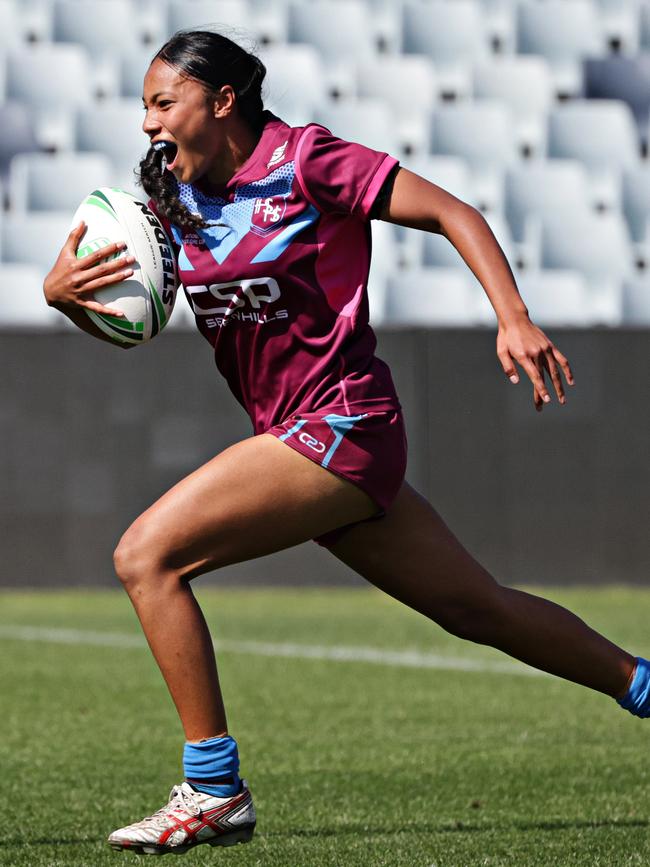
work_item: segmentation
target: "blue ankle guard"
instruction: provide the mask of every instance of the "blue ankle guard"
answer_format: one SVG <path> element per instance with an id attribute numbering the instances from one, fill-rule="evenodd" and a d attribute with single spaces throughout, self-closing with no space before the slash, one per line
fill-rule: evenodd
<path id="1" fill-rule="evenodd" d="M 230 797 L 240 792 L 239 763 L 237 743 L 231 736 L 213 738 L 197 743 L 186 742 L 184 746 L 183 759 L 185 779 L 198 790 L 219 797 Z"/>
<path id="2" fill-rule="evenodd" d="M 642 718 L 646 718 L 650 716 L 650 662 L 643 658 L 637 658 L 636 663 L 636 669 L 630 686 L 625 696 L 621 699 L 617 700 L 620 706 L 629 711 L 633 714 Z"/>

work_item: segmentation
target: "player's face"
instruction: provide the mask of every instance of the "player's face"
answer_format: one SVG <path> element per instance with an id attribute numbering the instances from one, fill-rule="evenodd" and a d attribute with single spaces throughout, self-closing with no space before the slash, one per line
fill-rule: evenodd
<path id="1" fill-rule="evenodd" d="M 168 155 L 167 167 L 179 182 L 192 183 L 205 174 L 218 160 L 223 148 L 224 129 L 218 102 L 198 81 L 184 77 L 160 59 L 155 59 L 149 68 L 144 80 L 143 101 L 146 113 L 142 128 L 152 141 L 170 141 L 178 147 L 175 155 Z"/>

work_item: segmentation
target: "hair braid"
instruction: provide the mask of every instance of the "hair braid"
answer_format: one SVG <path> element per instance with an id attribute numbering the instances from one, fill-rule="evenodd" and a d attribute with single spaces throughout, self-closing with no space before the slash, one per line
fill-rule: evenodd
<path id="1" fill-rule="evenodd" d="M 166 170 L 166 158 L 163 150 L 157 150 L 151 147 L 139 165 L 139 183 L 151 199 L 155 201 L 158 212 L 173 224 L 186 229 L 195 230 L 207 227 L 207 223 L 197 214 L 192 214 L 182 203 L 178 197 L 178 184 L 172 173 Z"/>

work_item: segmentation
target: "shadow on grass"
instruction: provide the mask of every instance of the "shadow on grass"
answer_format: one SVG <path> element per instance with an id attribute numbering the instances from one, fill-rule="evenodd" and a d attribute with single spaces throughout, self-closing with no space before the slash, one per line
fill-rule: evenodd
<path id="1" fill-rule="evenodd" d="M 543 831 L 554 832 L 560 830 L 578 830 L 604 828 L 619 828 L 624 829 L 636 827 L 646 828 L 650 826 L 650 820 L 634 819 L 624 820 L 604 819 L 602 820 L 564 820 L 536 822 L 492 823 L 475 824 L 460 821 L 447 824 L 412 824 L 402 827 L 381 828 L 358 825 L 341 825 L 334 828 L 310 829 L 289 829 L 282 831 L 263 832 L 258 835 L 266 838 L 289 837 L 308 838 L 331 837 L 346 835 L 371 836 L 396 836 L 401 834 L 480 833 L 499 831 Z"/>

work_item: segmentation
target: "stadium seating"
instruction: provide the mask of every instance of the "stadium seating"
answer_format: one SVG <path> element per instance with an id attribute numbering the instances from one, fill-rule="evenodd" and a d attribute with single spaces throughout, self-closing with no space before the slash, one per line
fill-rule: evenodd
<path id="1" fill-rule="evenodd" d="M 227 36 L 241 42 L 250 48 L 257 47 L 284 42 L 287 38 L 287 14 L 283 4 L 267 3 L 255 7 L 245 0 L 189 0 L 172 0 L 169 6 L 169 11 L 164 37 L 169 38 L 176 30 L 203 27 L 217 30 Z"/>
<path id="2" fill-rule="evenodd" d="M 650 326 L 650 280 L 646 274 L 644 277 L 625 282 L 623 288 L 623 322 L 628 325 Z"/>
<path id="3" fill-rule="evenodd" d="M 0 328 L 40 328 L 55 329 L 61 327 L 63 318 L 59 312 L 47 306 L 42 289 L 44 272 L 30 264 L 0 264 Z"/>
<path id="4" fill-rule="evenodd" d="M 647 158 L 650 104 L 650 52 L 650 15 L 648 0 L 267 0 L 0 0 L 0 187 L 7 212 L 2 219 L 0 261 L 31 263 L 26 243 L 13 237 L 17 231 L 30 238 L 30 220 L 56 241 L 37 267 L 49 269 L 61 243 L 61 228 L 87 190 L 104 183 L 121 186 L 144 198 L 133 173 L 147 146 L 140 101 L 143 78 L 154 53 L 165 38 L 179 28 L 209 24 L 257 51 L 268 68 L 264 94 L 266 106 L 294 126 L 318 120 L 338 135 L 396 155 L 402 164 L 483 211 L 533 299 L 531 310 L 551 324 L 580 324 L 580 305 L 585 303 L 583 323 L 649 322 L 644 301 L 650 269 L 650 170 Z M 485 324 L 494 315 L 471 274 L 456 268 L 460 258 L 445 238 L 376 222 L 370 291 L 374 322 L 415 315 L 397 310 L 391 288 L 410 274 L 436 276 L 444 287 L 463 277 L 471 309 L 465 320 Z M 435 323 L 460 321 L 441 293 L 443 314 L 428 313 L 423 300 L 418 308 Z M 171 327 L 188 327 L 192 319 L 177 311 Z M 563 313 L 555 312 L 557 294 L 566 296 Z M 559 105 L 557 95 L 574 97 Z"/>
<path id="5" fill-rule="evenodd" d="M 148 138 L 141 129 L 144 117 L 141 100 L 131 99 L 106 101 L 79 109 L 76 115 L 76 137 L 77 149 L 81 151 L 103 152 L 110 158 L 117 174 L 126 176 L 130 175 L 148 148 Z M 115 130 L 119 130 L 119 135 L 115 135 Z"/>
<path id="6" fill-rule="evenodd" d="M 540 55 L 549 61 L 556 91 L 561 96 L 576 96 L 582 92 L 582 79 L 581 60 L 588 56 L 600 56 L 604 50 L 602 33 L 596 9 L 590 0 L 546 0 L 542 3 L 537 0 L 522 0 L 517 10 L 517 33 L 518 51 L 522 54 Z"/>
<path id="7" fill-rule="evenodd" d="M 409 270 L 388 277 L 386 291 L 385 318 L 392 323 L 403 326 L 464 327 L 481 324 L 482 318 L 478 296 L 471 282 L 471 275 L 458 268 L 422 268 Z"/>
<path id="8" fill-rule="evenodd" d="M 557 160 L 527 164 L 509 169 L 505 176 L 505 211 L 516 240 L 521 241 L 526 239 L 530 242 L 533 236 L 540 231 L 542 223 L 579 208 L 587 210 L 591 207 L 591 192 L 587 173 L 584 167 L 578 161 Z"/>
<path id="9" fill-rule="evenodd" d="M 320 105 L 315 112 L 314 120 L 331 130 L 333 134 L 341 138 L 362 143 L 370 147 L 399 156 L 401 150 L 398 138 L 399 132 L 395 128 L 394 120 L 389 109 L 382 100 L 367 100 L 349 101 L 345 103 L 335 103 Z"/>
<path id="10" fill-rule="evenodd" d="M 316 47 L 326 63 L 347 62 L 352 58 L 372 56 L 376 48 L 372 21 L 369 8 L 362 0 L 347 0 L 343 3 L 333 0 L 314 0 L 308 3 L 292 3 L 289 7 L 289 40 L 293 42 L 308 43 Z"/>
<path id="11" fill-rule="evenodd" d="M 142 40 L 138 29 L 137 14 L 137 5 L 128 0 L 53 0 L 54 20 L 53 35 L 56 42 L 75 43 L 83 46 L 95 59 L 108 53 L 131 54 L 141 50 Z"/>
<path id="12" fill-rule="evenodd" d="M 614 57 L 587 59 L 584 64 L 584 78 L 585 96 L 590 99 L 619 100 L 627 104 L 633 113 L 642 138 L 646 139 L 648 115 L 650 110 L 650 54 L 631 57 Z"/>
<path id="13" fill-rule="evenodd" d="M 617 325 L 622 322 L 622 282 L 631 279 L 634 273 L 633 253 L 626 225 L 622 215 L 614 213 L 598 214 L 588 211 L 576 209 L 572 212 L 564 212 L 546 220 L 542 228 L 542 267 L 576 270 L 584 275 L 589 284 L 591 300 L 591 309 L 598 324 Z"/>
<path id="14" fill-rule="evenodd" d="M 88 154 L 70 153 L 53 155 L 43 154 L 22 155 L 15 157 L 11 164 L 8 188 L 9 199 L 12 209 L 18 213 L 29 211 L 69 211 L 71 215 L 87 194 L 98 186 L 111 185 L 113 177 L 112 164 L 103 153 Z"/>
<path id="15" fill-rule="evenodd" d="M 4 215 L 1 228 L 1 246 L 4 262 L 28 264 L 39 268 L 43 273 L 47 273 L 53 265 L 70 231 L 71 215 L 69 211 L 46 213 L 31 212 L 22 214 L 10 213 Z"/>
<path id="16" fill-rule="evenodd" d="M 10 161 L 16 154 L 27 153 L 38 150 L 38 146 L 30 112 L 24 104 L 15 101 L 0 104 L 0 129 L 2 133 L 0 137 L 0 178 L 5 178 L 8 173 Z"/>
<path id="17" fill-rule="evenodd" d="M 533 321 L 541 326 L 547 327 L 562 326 L 583 326 L 599 322 L 598 312 L 591 310 L 591 299 L 585 278 L 581 273 L 576 271 L 556 269 L 557 270 L 535 271 L 518 276 L 518 288 Z"/>
<path id="18" fill-rule="evenodd" d="M 296 44 L 284 46 L 270 46 L 260 52 L 260 57 L 267 69 L 267 75 L 264 82 L 265 104 L 270 110 L 289 122 L 293 119 L 297 120 L 297 125 L 307 123 L 312 117 L 315 106 L 326 102 L 327 97 L 325 74 L 320 56 L 313 46 Z"/>
<path id="19" fill-rule="evenodd" d="M 474 79 L 473 87 L 476 97 L 503 101 L 510 109 L 514 118 L 516 142 L 523 157 L 537 157 L 544 156 L 546 152 L 546 117 L 553 100 L 553 82 L 548 64 L 543 58 L 530 56 L 524 57 L 513 56 L 496 58 L 476 64 L 473 69 Z"/>
<path id="20" fill-rule="evenodd" d="M 405 2 L 403 9 L 403 51 L 408 54 L 425 54 L 433 60 L 439 77 L 441 94 L 445 98 L 455 98 L 468 95 L 471 91 L 471 65 L 489 54 L 490 46 L 480 4 L 474 0 L 431 0 L 431 2 Z"/>

